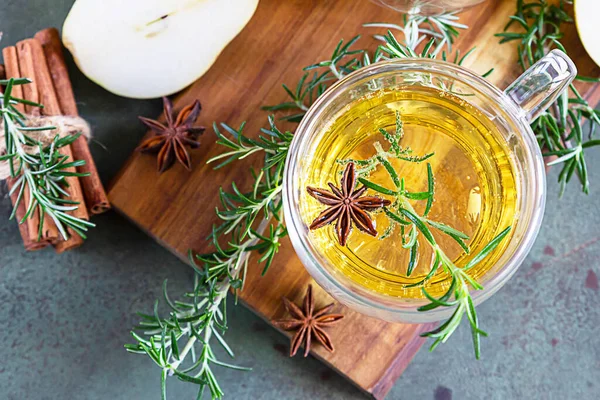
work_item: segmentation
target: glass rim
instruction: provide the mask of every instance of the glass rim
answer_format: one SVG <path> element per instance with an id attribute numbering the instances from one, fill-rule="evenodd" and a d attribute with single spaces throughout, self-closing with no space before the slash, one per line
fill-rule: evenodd
<path id="1" fill-rule="evenodd" d="M 543 156 L 523 111 L 503 92 L 482 77 L 461 66 L 440 60 L 417 58 L 406 58 L 379 62 L 364 67 L 352 73 L 335 83 L 318 98 L 305 114 L 297 128 L 287 156 L 283 184 L 283 196 L 284 216 L 290 239 L 298 256 L 309 273 L 327 292 L 340 301 L 347 304 L 349 300 L 358 309 L 368 310 L 369 314 L 379 316 L 383 319 L 420 322 L 437 321 L 448 317 L 455 309 L 443 307 L 421 313 L 416 309 L 425 302 L 415 302 L 409 305 L 407 299 L 380 294 L 356 283 L 344 276 L 342 280 L 335 276 L 322 265 L 319 258 L 307 239 L 305 239 L 307 228 L 299 213 L 296 190 L 294 182 L 298 165 L 302 158 L 301 149 L 307 144 L 309 133 L 321 114 L 339 93 L 349 89 L 361 80 L 394 71 L 400 73 L 408 71 L 431 73 L 448 77 L 466 84 L 487 96 L 495 102 L 494 108 L 502 109 L 519 130 L 518 134 L 525 143 L 529 166 L 521 178 L 533 193 L 531 211 L 528 224 L 514 251 L 496 274 L 487 279 L 483 290 L 473 291 L 472 298 L 476 304 L 486 300 L 506 283 L 522 263 L 532 247 L 540 228 L 544 212 L 546 196 L 546 178 L 544 168 Z M 511 242 L 516 239 L 513 235 Z"/>

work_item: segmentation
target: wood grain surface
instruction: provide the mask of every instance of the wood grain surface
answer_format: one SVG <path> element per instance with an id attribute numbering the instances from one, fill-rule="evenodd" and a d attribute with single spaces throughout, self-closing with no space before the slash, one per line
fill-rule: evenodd
<path id="1" fill-rule="evenodd" d="M 301 68 L 327 58 L 341 38 L 348 40 L 360 32 L 363 36 L 356 47 L 376 48 L 371 34 L 383 32 L 361 26 L 366 22 L 399 22 L 401 15 L 367 1 L 301 0 L 261 0 L 258 9 L 250 22 L 222 53 L 209 71 L 175 99 L 175 107 L 180 108 L 198 98 L 202 102 L 203 110 L 198 122 L 209 127 L 214 122 L 226 122 L 234 127 L 247 120 L 246 133 L 255 133 L 266 124 L 267 115 L 260 107 L 286 100 L 280 84 L 294 85 L 302 74 Z M 219 204 L 218 191 L 220 185 L 232 182 L 247 188 L 251 182 L 247 168 L 259 160 L 250 158 L 216 171 L 205 161 L 223 150 L 215 144 L 215 137 L 210 128 L 201 139 L 202 147 L 192 152 L 193 170 L 187 173 L 179 164 L 161 175 L 157 174 L 155 157 L 134 152 L 113 183 L 108 197 L 114 207 L 163 245 L 185 261 L 188 248 L 200 252 L 211 251 L 206 238 L 217 219 L 213 209 Z M 338 304 L 332 312 L 342 312 L 346 317 L 330 331 L 337 352 L 331 354 L 316 345 L 312 353 L 375 398 L 382 399 L 422 345 L 419 335 L 426 327 L 416 325 L 387 323 L 360 315 Z M 461 21 L 471 28 L 460 34 L 456 47 L 464 51 L 476 45 L 478 49 L 464 65 L 480 73 L 496 68 L 489 80 L 503 89 L 518 75 L 515 47 L 509 44 L 499 45 L 494 33 L 500 32 L 515 8 L 515 0 L 491 0 L 461 14 Z M 251 263 L 245 288 L 241 295 L 243 303 L 266 320 L 285 315 L 280 301 L 281 295 L 300 302 L 311 279 L 297 258 L 289 242 L 285 241 L 271 269 L 265 277 L 260 277 L 261 267 Z M 587 56 L 572 26 L 566 33 L 564 41 L 581 74 L 599 76 L 599 70 Z M 599 85 L 587 85 L 581 88 L 592 104 L 596 104 L 600 94 Z M 331 298 L 317 286 L 315 292 L 317 308 L 331 302 Z"/>

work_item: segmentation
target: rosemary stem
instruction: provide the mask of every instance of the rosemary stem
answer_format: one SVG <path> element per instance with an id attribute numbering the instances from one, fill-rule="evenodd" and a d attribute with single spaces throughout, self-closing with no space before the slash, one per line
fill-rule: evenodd
<path id="1" fill-rule="evenodd" d="M 453 275 L 458 274 L 463 272 L 460 268 L 455 265 L 453 261 L 449 258 L 441 247 L 436 243 L 431 247 L 435 253 L 438 253 L 441 259 L 441 264 Z M 418 218 L 425 224 L 426 224 L 427 219 L 420 217 L 408 200 L 405 196 L 401 195 L 400 194 L 399 198 L 401 202 L 401 206 L 408 210 Z"/>
<path id="2" fill-rule="evenodd" d="M 329 67 L 332 72 L 337 79 L 337 80 L 341 80 L 343 77 L 343 76 L 338 70 L 335 64 L 336 63 L 331 63 Z"/>
<path id="3" fill-rule="evenodd" d="M 189 352 L 191 351 L 195 344 L 197 340 L 196 336 L 193 335 L 190 328 L 190 338 L 182 350 L 180 354 L 179 360 L 175 360 L 172 364 L 169 365 L 169 374 L 171 377 L 174 373 L 173 371 L 177 369 L 181 363 L 186 357 Z"/>
<path id="4" fill-rule="evenodd" d="M 209 343 L 212 336 L 213 330 L 213 325 L 211 320 L 211 323 L 207 327 L 204 332 L 204 343 Z M 207 354 L 207 349 L 203 349 L 203 355 L 204 361 L 203 359 L 202 367 L 199 372 L 198 375 L 200 375 L 207 369 L 209 365 L 208 366 L 209 361 L 205 354 Z M 223 300 L 224 296 L 219 299 L 219 303 Z"/>
<path id="5" fill-rule="evenodd" d="M 252 246 L 259 241 L 259 237 L 251 237 L 238 247 L 238 253 L 243 253 L 238 260 L 229 270 L 231 277 L 228 277 L 218 284 L 219 288 L 217 290 L 218 294 L 207 311 L 211 316 L 217 313 L 222 301 L 226 298 L 231 286 L 231 280 L 237 279 L 242 268 L 252 253 L 246 249 Z M 180 353 L 179 360 L 175 359 L 173 362 L 168 364 L 169 371 L 169 375 L 172 376 L 194 346 L 197 341 L 197 337 L 193 334 L 191 327 L 188 334 L 191 336 Z M 204 332 L 204 343 L 208 343 L 212 335 L 213 324 L 211 320 L 207 325 Z M 262 234 L 270 223 L 270 219 L 263 219 L 257 229 L 258 234 Z M 207 367 L 207 360 L 205 360 L 202 370 Z"/>
<path id="6" fill-rule="evenodd" d="M 409 211 L 418 217 L 422 220 L 424 219 L 420 218 L 418 214 L 415 210 L 414 208 L 408 200 L 405 195 L 400 194 L 398 197 L 401 203 L 401 206 Z"/>

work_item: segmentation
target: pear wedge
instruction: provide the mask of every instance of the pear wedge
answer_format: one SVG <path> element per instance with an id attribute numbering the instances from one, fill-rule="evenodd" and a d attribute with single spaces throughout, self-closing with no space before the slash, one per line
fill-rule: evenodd
<path id="1" fill-rule="evenodd" d="M 600 25 L 596 20 L 600 15 L 600 0 L 576 0 L 574 3 L 574 11 L 577 30 L 581 41 L 585 49 L 594 62 L 600 66 Z"/>
<path id="2" fill-rule="evenodd" d="M 76 0 L 65 21 L 63 28 L 63 43 L 72 54 L 79 69 L 90 79 L 111 92 L 125 97 L 145 99 L 169 95 L 186 87 L 203 75 L 210 67 L 227 44 L 242 30 L 256 10 L 259 0 Z"/>

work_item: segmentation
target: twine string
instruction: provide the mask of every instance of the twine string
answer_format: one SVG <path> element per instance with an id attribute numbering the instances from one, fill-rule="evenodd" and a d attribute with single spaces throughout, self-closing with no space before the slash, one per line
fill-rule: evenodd
<path id="1" fill-rule="evenodd" d="M 91 137 L 91 129 L 88 123 L 80 117 L 76 116 L 27 116 L 25 123 L 25 127 L 38 127 L 53 126 L 54 129 L 41 130 L 35 131 L 28 131 L 24 133 L 33 140 L 39 142 L 44 146 L 50 145 L 57 135 L 61 137 L 81 133 L 88 141 Z M 10 169 L 9 160 L 0 161 L 0 181 L 4 180 L 10 177 Z M 6 155 L 6 145 L 4 123 L 0 120 L 0 155 Z M 31 154 L 36 154 L 39 150 L 37 146 L 24 146 L 27 152 Z"/>

